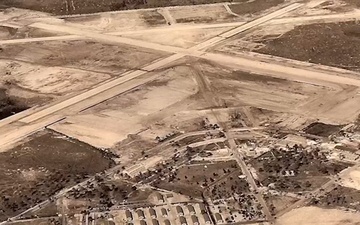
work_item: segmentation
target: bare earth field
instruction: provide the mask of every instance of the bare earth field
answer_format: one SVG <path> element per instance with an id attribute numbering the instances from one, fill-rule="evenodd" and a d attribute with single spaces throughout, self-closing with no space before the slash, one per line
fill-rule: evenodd
<path id="1" fill-rule="evenodd" d="M 360 214 L 352 212 L 347 212 L 342 210 L 336 209 L 324 209 L 316 207 L 304 207 L 292 211 L 284 216 L 280 217 L 276 223 L 278 225 L 307 225 L 311 224 L 326 225 L 331 225 L 346 224 L 357 225 L 360 220 Z"/>
<path id="2" fill-rule="evenodd" d="M 16 214 L 33 205 L 48 198 L 58 191 L 65 187 L 79 182 L 88 176 L 93 175 L 106 169 L 113 165 L 112 159 L 106 157 L 98 150 L 86 144 L 73 140 L 68 139 L 61 135 L 55 133 L 43 131 L 30 138 L 30 141 L 26 142 L 11 150 L 0 155 L 1 165 L 1 198 L 0 202 L 2 214 L 1 218 L 3 219 L 8 216 Z"/>

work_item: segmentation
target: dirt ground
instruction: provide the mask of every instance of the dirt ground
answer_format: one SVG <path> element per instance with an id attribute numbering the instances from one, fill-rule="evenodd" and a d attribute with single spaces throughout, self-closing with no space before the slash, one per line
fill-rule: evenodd
<path id="1" fill-rule="evenodd" d="M 354 225 L 358 225 L 360 220 L 360 214 L 353 212 L 348 212 L 343 210 L 335 209 L 324 209 L 316 207 L 303 207 L 291 211 L 288 213 L 280 217 L 275 224 L 278 225 L 308 225 L 312 224 L 321 225 L 338 225 L 343 224 Z"/>
<path id="2" fill-rule="evenodd" d="M 348 4 L 353 6 L 360 7 L 360 2 L 356 0 L 341 0 L 344 2 Z"/>
<path id="3" fill-rule="evenodd" d="M 272 38 L 262 41 L 257 42 L 265 45 L 266 46 L 256 50 L 258 52 L 292 59 L 342 68 L 356 71 L 360 71 L 360 61 L 358 52 L 360 44 L 360 26 L 354 22 L 343 22 L 339 23 L 323 23 L 298 26 L 294 29 L 284 34 L 277 38 Z"/>
<path id="4" fill-rule="evenodd" d="M 342 187 L 344 186 L 339 186 L 330 192 L 325 194 L 319 198 L 312 201 L 312 204 L 319 207 L 332 208 L 344 208 L 351 209 L 359 211 L 360 209 L 360 191 L 352 188 Z"/>
<path id="5" fill-rule="evenodd" d="M 221 180 L 225 176 L 227 176 L 235 171 L 239 169 L 235 161 L 226 161 L 228 162 L 206 163 L 199 164 L 193 165 L 185 165 L 179 168 L 175 173 L 171 173 L 167 180 L 158 180 L 153 184 L 160 188 L 173 191 L 195 198 L 200 198 L 205 190 Z"/>
<path id="6" fill-rule="evenodd" d="M 1 0 L 0 4 L 3 7 L 15 7 L 47 12 L 58 15 L 80 14 L 109 11 L 141 8 L 160 7 L 182 5 L 192 5 L 213 3 L 222 2 L 226 2 L 223 0 L 192 0 L 194 1 L 186 0 L 173 0 L 169 1 L 163 0 L 149 0 L 145 1 L 139 0 L 122 1 L 114 0 L 65 0 L 67 1 L 59 0 L 44 0 L 40 1 L 32 0 Z M 237 1 L 244 1 L 242 0 L 234 0 Z"/>
<path id="7" fill-rule="evenodd" d="M 266 201 L 272 215 L 276 215 L 279 212 L 285 209 L 289 206 L 299 200 L 296 198 L 285 196 L 279 196 L 268 194 L 267 193 L 264 197 L 264 198 Z"/>
<path id="8" fill-rule="evenodd" d="M 349 166 L 348 164 L 329 162 L 326 158 L 326 156 L 320 152 L 315 150 L 309 152 L 300 150 L 297 147 L 289 151 L 274 149 L 251 161 L 251 165 L 258 171 L 258 178 L 260 183 L 265 186 L 271 186 L 276 190 L 292 192 L 297 192 L 313 190 L 319 187 L 329 179 L 327 177 L 338 173 Z"/>
<path id="9" fill-rule="evenodd" d="M 183 8 L 173 8 L 169 9 L 169 11 L 171 15 L 176 22 L 177 23 L 210 23 L 231 22 L 237 20 L 237 17 L 234 16 L 228 13 L 223 5 L 213 6 L 215 5 L 206 5 L 202 6 L 196 7 L 191 6 L 187 6 Z"/>
<path id="10" fill-rule="evenodd" d="M 83 70 L 86 72 L 95 72 L 104 73 L 112 75 L 116 74 L 120 74 L 126 70 L 131 69 L 137 69 L 142 65 L 149 63 L 159 58 L 167 56 L 167 53 L 144 49 L 140 49 L 128 46 L 109 45 L 88 40 L 76 40 L 72 41 L 51 41 L 40 43 L 31 43 L 11 45 L 2 46 L 2 50 L 0 53 L 0 58 L 5 59 L 31 63 L 49 67 L 61 67 L 79 69 Z"/>
<path id="11" fill-rule="evenodd" d="M 44 131 L 32 136 L 29 141 L 9 151 L 0 154 L 1 168 L 1 180 L 0 184 L 1 196 L 0 203 L 2 220 L 10 216 L 20 212 L 39 202 L 45 200 L 58 191 L 67 186 L 81 181 L 86 177 L 105 170 L 113 165 L 113 160 L 108 158 L 100 151 L 90 146 L 64 137 L 55 133 Z"/>
<path id="12" fill-rule="evenodd" d="M 50 32 L 34 28 L 22 27 L 24 28 L 15 28 L 7 26 L 0 26 L 0 40 L 16 39 L 29 38 L 46 37 L 55 36 L 59 35 Z"/>
<path id="13" fill-rule="evenodd" d="M 234 4 L 230 5 L 230 9 L 235 13 L 240 15 L 247 14 L 256 14 L 263 11 L 275 6 L 276 6 L 285 2 L 285 0 L 256 0 L 252 1 L 245 1 L 241 3 L 237 4 Z"/>
<path id="14" fill-rule="evenodd" d="M 341 180 L 341 185 L 342 185 L 349 188 L 353 188 L 359 190 L 360 190 L 360 169 L 358 169 L 353 171 L 352 171 L 346 176 Z"/>
<path id="15" fill-rule="evenodd" d="M 69 117 L 62 123 L 55 124 L 52 128 L 60 132 L 79 139 L 98 147 L 103 147 L 110 148 L 114 146 L 119 142 L 127 138 L 128 134 L 136 134 L 142 131 L 153 128 L 152 126 L 166 117 L 168 113 L 166 110 L 171 107 L 170 113 L 175 109 L 177 113 L 179 109 L 176 104 L 180 103 L 188 98 L 197 92 L 196 84 L 192 77 L 191 71 L 185 66 L 176 66 L 161 73 L 158 78 L 146 84 L 128 92 L 113 98 L 79 114 Z M 162 131 L 164 136 L 168 130 L 171 131 L 169 127 Z M 157 135 L 153 135 L 154 140 Z"/>
<path id="16" fill-rule="evenodd" d="M 142 204 L 149 205 L 151 204 L 149 200 L 150 196 L 154 191 L 150 189 L 139 189 L 133 186 L 134 184 L 126 182 L 120 179 L 106 179 L 98 178 L 96 183 L 92 184 L 85 188 L 79 188 L 73 191 L 69 192 L 66 201 L 62 202 L 64 206 L 69 214 L 81 213 L 82 211 L 94 208 L 103 208 L 101 207 L 109 208 L 115 205 L 121 204 L 125 201 L 130 202 L 128 203 L 135 202 L 138 204 Z"/>

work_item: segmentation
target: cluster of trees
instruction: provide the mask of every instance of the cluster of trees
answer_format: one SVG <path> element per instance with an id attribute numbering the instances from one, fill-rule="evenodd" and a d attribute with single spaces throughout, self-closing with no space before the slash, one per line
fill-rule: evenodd
<path id="1" fill-rule="evenodd" d="M 51 172 L 49 171 L 47 176 L 40 178 L 35 181 L 27 183 L 27 185 L 23 185 L 17 186 L 4 192 L 0 200 L 0 211 L 10 216 L 29 208 L 41 202 L 46 200 L 53 195 L 67 186 L 77 183 L 86 178 L 86 174 L 73 174 L 66 171 L 55 171 Z"/>

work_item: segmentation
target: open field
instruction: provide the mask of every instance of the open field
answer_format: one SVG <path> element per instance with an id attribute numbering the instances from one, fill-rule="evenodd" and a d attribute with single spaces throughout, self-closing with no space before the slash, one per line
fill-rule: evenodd
<path id="1" fill-rule="evenodd" d="M 336 225 L 345 223 L 351 225 L 356 225 L 360 219 L 360 214 L 353 212 L 347 212 L 342 210 L 336 209 L 324 209 L 316 207 L 304 207 L 292 211 L 279 218 L 276 224 L 279 225 L 306 225 L 310 224 L 327 225 Z"/>

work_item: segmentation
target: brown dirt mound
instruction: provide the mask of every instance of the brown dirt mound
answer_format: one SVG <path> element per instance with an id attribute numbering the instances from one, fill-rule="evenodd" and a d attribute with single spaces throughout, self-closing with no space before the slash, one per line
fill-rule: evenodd
<path id="1" fill-rule="evenodd" d="M 360 70 L 360 57 L 359 53 L 360 49 L 360 39 L 359 34 L 360 26 L 354 22 L 344 22 L 342 23 L 324 23 L 298 26 L 294 29 L 286 33 L 279 38 L 263 42 L 266 46 L 258 50 L 258 52 L 297 60 L 337 67 L 353 70 Z"/>

